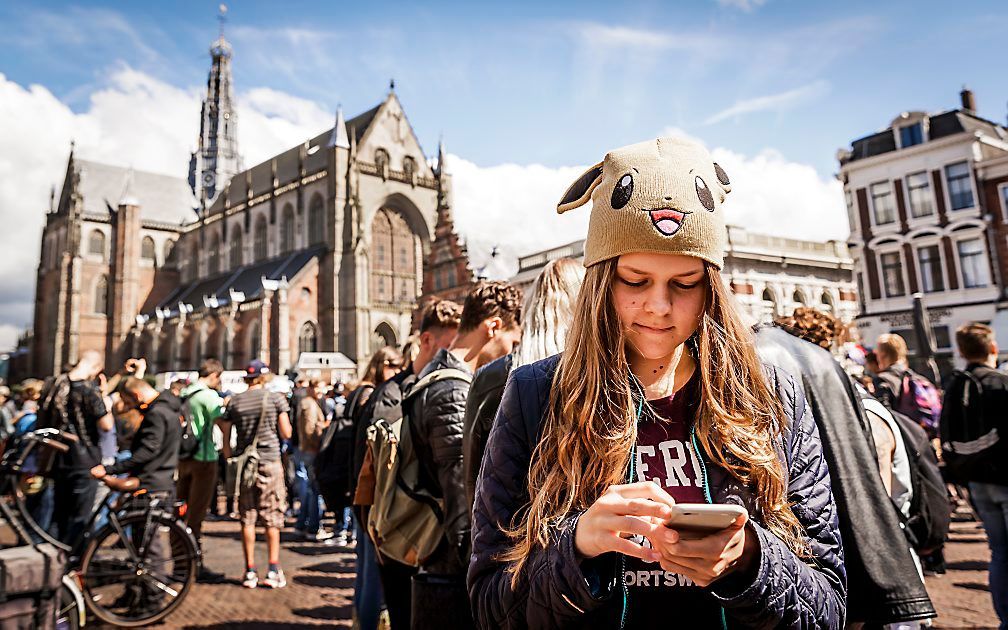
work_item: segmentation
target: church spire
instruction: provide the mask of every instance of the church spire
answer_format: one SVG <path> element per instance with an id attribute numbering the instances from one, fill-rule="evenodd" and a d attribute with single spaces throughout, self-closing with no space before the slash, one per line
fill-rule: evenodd
<path id="1" fill-rule="evenodd" d="M 336 115 L 335 125 L 332 131 L 328 145 L 329 148 L 334 148 L 350 149 L 350 144 L 341 105 L 338 105 Z"/>
<path id="2" fill-rule="evenodd" d="M 222 4 L 219 11 L 220 30 L 218 39 L 212 43 L 209 51 L 212 61 L 207 83 L 207 90 L 201 109 L 200 135 L 197 150 L 191 154 L 189 169 L 189 183 L 201 206 L 205 210 L 224 187 L 231 177 L 241 170 L 242 166 L 237 144 L 236 105 L 233 93 L 231 66 L 232 48 L 224 36 L 224 25 L 227 7 Z"/>

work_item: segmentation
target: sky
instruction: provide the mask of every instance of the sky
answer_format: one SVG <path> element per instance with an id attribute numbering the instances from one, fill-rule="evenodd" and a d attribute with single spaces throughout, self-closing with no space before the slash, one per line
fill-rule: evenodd
<path id="1" fill-rule="evenodd" d="M 732 177 L 733 191 L 725 207 L 730 222 L 756 231 L 817 240 L 846 239 L 848 232 L 834 154 L 853 140 L 883 128 L 903 110 L 941 111 L 957 107 L 964 84 L 975 92 L 980 116 L 1004 123 L 1008 93 L 1002 65 L 1008 51 L 1006 2 L 806 2 L 798 0 L 706 0 L 611 2 L 416 3 L 261 2 L 242 0 L 229 4 L 224 30 L 233 47 L 240 148 L 247 164 L 255 164 L 330 127 L 338 104 L 349 118 L 383 100 L 391 80 L 425 152 L 433 157 L 443 136 L 454 182 L 455 218 L 476 266 L 499 278 L 514 272 L 516 256 L 584 237 L 588 212 L 555 216 L 555 203 L 572 180 L 611 149 L 662 134 L 686 135 L 704 143 Z M 208 44 L 218 35 L 217 2 L 185 1 L 166 3 L 0 2 L 0 247 L 0 349 L 12 346 L 18 331 L 30 323 L 40 238 L 51 186 L 61 186 L 71 139 L 81 157 L 184 177 L 199 127 L 199 105 L 209 66 Z M 495 245 L 502 255 L 487 259 Z"/>

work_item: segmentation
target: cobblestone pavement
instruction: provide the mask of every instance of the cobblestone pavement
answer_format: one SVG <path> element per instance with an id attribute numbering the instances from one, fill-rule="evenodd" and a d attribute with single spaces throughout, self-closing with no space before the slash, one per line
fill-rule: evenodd
<path id="1" fill-rule="evenodd" d="M 971 521 L 954 521 L 952 525 L 949 541 L 946 546 L 947 574 L 925 578 L 928 591 L 939 614 L 933 625 L 937 628 L 997 628 L 997 618 L 994 612 L 988 588 L 987 568 L 990 557 L 984 532 L 979 523 Z"/>
<path id="2" fill-rule="evenodd" d="M 229 582 L 215 585 L 197 584 L 181 607 L 160 628 L 205 629 L 244 628 L 289 630 L 320 627 L 350 627 L 354 558 L 352 550 L 296 540 L 290 528 L 283 531 L 281 560 L 287 575 L 288 588 L 277 590 L 259 588 L 254 591 L 242 588 L 239 583 L 243 568 L 238 525 L 235 521 L 206 522 L 204 534 L 207 567 L 227 573 Z M 989 555 L 983 530 L 975 522 L 954 522 L 952 528 L 951 539 L 946 548 L 948 571 L 945 575 L 926 578 L 927 588 L 940 614 L 933 625 L 937 628 L 995 628 L 997 624 L 987 587 L 987 566 Z M 257 557 L 261 575 L 266 567 L 265 544 L 261 537 L 257 547 Z"/>

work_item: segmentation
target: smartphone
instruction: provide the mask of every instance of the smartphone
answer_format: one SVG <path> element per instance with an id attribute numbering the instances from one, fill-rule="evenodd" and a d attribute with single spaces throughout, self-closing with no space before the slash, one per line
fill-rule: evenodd
<path id="1" fill-rule="evenodd" d="M 682 539 L 691 539 L 700 538 L 729 527 L 739 516 L 746 515 L 747 511 L 744 507 L 730 504 L 694 504 L 685 503 L 672 506 L 671 514 L 664 526 L 677 530 Z"/>

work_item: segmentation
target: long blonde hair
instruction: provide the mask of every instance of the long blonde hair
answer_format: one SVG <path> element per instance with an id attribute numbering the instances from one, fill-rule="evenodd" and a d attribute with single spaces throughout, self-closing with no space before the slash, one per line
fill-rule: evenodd
<path id="1" fill-rule="evenodd" d="M 506 531 L 514 545 L 499 559 L 511 563 L 512 585 L 516 587 L 522 567 L 535 548 L 547 546 L 551 532 L 568 513 L 588 509 L 611 485 L 625 482 L 629 456 L 637 440 L 636 396 L 626 355 L 623 327 L 611 300 L 617 260 L 613 258 L 588 268 L 564 351 L 553 380 L 540 441 L 533 454 L 528 480 L 530 502 Z M 706 265 L 707 297 L 705 309 L 691 343 L 699 372 L 700 398 L 694 433 L 707 459 L 754 489 L 764 525 L 799 555 L 808 554 L 808 543 L 787 499 L 787 478 L 774 447 L 783 427 L 784 407 L 764 375 L 754 347 L 751 331 L 744 326 L 716 267 Z"/>
<path id="2" fill-rule="evenodd" d="M 513 367 L 529 364 L 559 353 L 563 350 L 578 294 L 585 275 L 584 266 L 570 258 L 560 258 L 547 264 L 536 279 L 532 288 L 526 296 L 522 314 L 523 328 L 521 341 L 514 359 Z"/>

